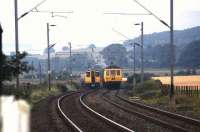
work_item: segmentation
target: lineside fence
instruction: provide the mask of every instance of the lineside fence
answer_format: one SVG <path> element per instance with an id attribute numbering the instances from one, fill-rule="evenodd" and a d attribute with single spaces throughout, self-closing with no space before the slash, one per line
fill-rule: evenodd
<path id="1" fill-rule="evenodd" d="M 179 95 L 192 96 L 200 97 L 200 86 L 196 85 L 197 86 L 174 86 L 174 89 L 175 95 Z M 164 94 L 168 94 L 168 89 L 169 91 L 170 85 L 168 84 L 162 84 L 161 89 Z"/>

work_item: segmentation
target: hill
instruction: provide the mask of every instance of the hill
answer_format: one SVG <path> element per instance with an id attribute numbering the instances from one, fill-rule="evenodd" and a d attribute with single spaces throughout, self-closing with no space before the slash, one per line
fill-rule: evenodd
<path id="1" fill-rule="evenodd" d="M 174 39 L 175 45 L 179 47 L 180 46 L 186 46 L 187 44 L 192 42 L 196 40 L 200 40 L 200 26 L 196 27 L 190 28 L 189 29 L 179 30 L 175 30 L 174 33 Z M 150 46 L 161 45 L 169 43 L 170 32 L 169 31 L 165 31 L 163 32 L 148 34 L 144 35 L 144 46 Z M 124 44 L 125 47 L 129 47 L 131 42 L 140 42 L 140 36 L 133 39 L 125 41 Z"/>

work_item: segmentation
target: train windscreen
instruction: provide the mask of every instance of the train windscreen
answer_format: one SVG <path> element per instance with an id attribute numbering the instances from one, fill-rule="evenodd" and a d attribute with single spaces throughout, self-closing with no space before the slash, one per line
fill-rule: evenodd
<path id="1" fill-rule="evenodd" d="M 120 73 L 120 70 L 117 70 L 117 74 L 119 77 Z"/>
<path id="2" fill-rule="evenodd" d="M 86 77 L 90 77 L 90 72 L 86 72 Z"/>
<path id="3" fill-rule="evenodd" d="M 116 73 L 115 70 L 111 70 L 111 75 L 114 76 L 115 76 Z"/>
<path id="4" fill-rule="evenodd" d="M 96 71 L 95 75 L 98 77 L 100 76 L 99 72 Z"/>

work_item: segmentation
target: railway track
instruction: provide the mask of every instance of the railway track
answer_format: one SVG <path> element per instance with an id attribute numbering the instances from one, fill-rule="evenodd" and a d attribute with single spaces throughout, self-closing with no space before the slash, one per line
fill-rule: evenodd
<path id="1" fill-rule="evenodd" d="M 187 122 L 187 123 L 192 124 L 198 126 L 200 126 L 200 120 L 195 119 L 190 117 L 188 117 L 178 114 L 170 112 L 163 110 L 153 107 L 151 107 L 151 106 L 136 102 L 132 101 L 129 100 L 123 97 L 119 96 L 119 92 L 118 90 L 115 96 L 124 101 L 128 103 L 144 109 L 150 110 L 150 111 L 165 115 L 172 118 Z"/>
<path id="2" fill-rule="evenodd" d="M 144 119 L 161 126 L 172 130 L 172 131 L 193 132 L 193 131 L 198 132 L 199 130 L 198 124 L 198 120 L 192 119 L 185 117 L 172 113 L 163 111 L 159 111 L 159 109 L 155 109 L 152 107 L 147 106 L 142 104 L 130 102 L 130 101 L 118 95 L 118 91 L 114 94 L 114 98 L 112 94 L 112 98 L 108 96 L 108 93 L 110 92 L 106 92 L 102 94 L 102 98 L 106 101 L 118 108 Z M 187 125 L 190 124 L 193 123 L 192 125 Z M 197 125 L 194 127 L 192 126 Z"/>
<path id="3" fill-rule="evenodd" d="M 101 131 L 116 132 L 120 131 L 127 132 L 134 132 L 134 131 L 110 119 L 102 115 L 91 108 L 86 104 L 84 99 L 87 95 L 91 93 L 92 92 L 85 92 L 81 91 L 83 92 L 76 92 L 69 94 L 64 95 L 59 98 L 58 97 L 57 104 L 58 111 L 65 122 L 71 127 L 73 131 L 82 132 L 103 132 Z"/>

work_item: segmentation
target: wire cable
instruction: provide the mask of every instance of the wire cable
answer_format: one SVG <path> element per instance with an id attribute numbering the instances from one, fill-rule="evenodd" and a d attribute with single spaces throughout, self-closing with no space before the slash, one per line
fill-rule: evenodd
<path id="1" fill-rule="evenodd" d="M 136 0 L 134 0 L 132 1 L 136 3 L 148 12 L 158 20 L 163 24 L 169 28 L 171 27 L 166 23 L 166 22 L 161 19 L 151 11 L 148 9 L 146 7 Z"/>
<path id="2" fill-rule="evenodd" d="M 45 2 L 48 0 L 44 0 L 42 1 L 28 11 L 22 14 L 18 19 L 19 20 L 34 10 L 34 9 L 37 10 L 37 8 Z"/>

